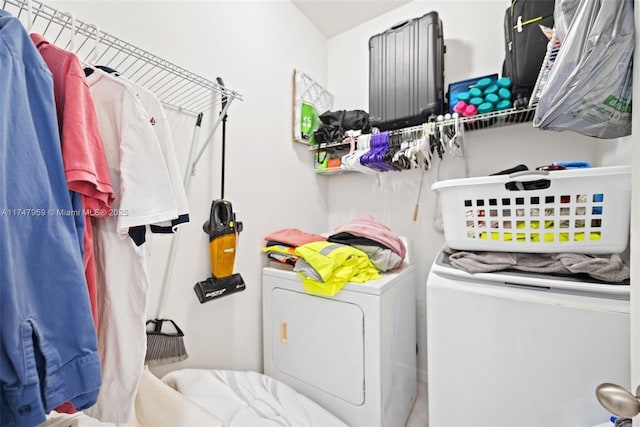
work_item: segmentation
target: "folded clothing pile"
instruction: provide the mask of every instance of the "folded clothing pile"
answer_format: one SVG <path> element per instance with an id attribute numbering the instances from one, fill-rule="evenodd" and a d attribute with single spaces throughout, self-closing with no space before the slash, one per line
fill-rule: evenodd
<path id="1" fill-rule="evenodd" d="M 288 228 L 276 231 L 270 234 L 265 237 L 266 244 L 261 250 L 266 253 L 268 257 L 276 262 L 273 266 L 282 265 L 288 265 L 292 268 L 300 258 L 295 252 L 296 247 L 313 242 L 326 241 L 326 237 L 312 233 L 305 232 L 295 228 Z"/>
<path id="2" fill-rule="evenodd" d="M 630 279 L 630 270 L 628 264 L 624 262 L 618 254 L 602 255 L 594 255 L 571 253 L 527 253 L 450 251 L 449 260 L 452 266 L 470 273 L 476 273 L 493 272 L 511 269 L 528 272 L 551 273 L 570 275 L 585 274 L 595 279 L 611 283 L 620 283 Z"/>
<path id="3" fill-rule="evenodd" d="M 384 272 L 399 268 L 402 264 L 406 255 L 406 248 L 402 240 L 385 225 L 378 222 L 370 215 L 364 215 L 336 228 L 333 233 L 326 239 L 330 242 L 338 243 L 352 246 L 366 253 L 378 270 Z"/>
<path id="4" fill-rule="evenodd" d="M 406 248 L 402 240 L 386 226 L 378 222 L 370 215 L 364 215 L 336 228 L 328 238 L 296 229 L 286 229 L 277 231 L 265 237 L 267 244 L 262 249 L 274 262 L 272 266 L 288 265 L 303 279 L 303 286 L 307 292 L 320 295 L 332 296 L 338 293 L 347 282 L 361 283 L 380 278 L 379 272 L 385 272 L 399 268 L 403 264 L 406 254 Z"/>

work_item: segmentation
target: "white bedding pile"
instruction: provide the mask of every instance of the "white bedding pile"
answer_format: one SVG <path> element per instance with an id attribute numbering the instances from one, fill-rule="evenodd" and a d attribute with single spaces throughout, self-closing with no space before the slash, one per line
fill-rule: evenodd
<path id="1" fill-rule="evenodd" d="M 254 372 L 218 370 L 184 369 L 167 374 L 162 381 L 220 418 L 226 427 L 249 426 L 255 427 L 264 426 L 346 426 L 338 418 L 290 387 L 267 376 Z"/>
<path id="2" fill-rule="evenodd" d="M 195 369 L 185 369 L 169 373 L 161 380 L 145 369 L 138 388 L 135 407 L 137 417 L 125 426 L 101 422 L 80 412 L 72 415 L 51 413 L 47 421 L 39 427 L 238 427 L 288 426 L 293 427 L 318 426 L 347 426 L 336 417 L 306 397 L 295 392 L 292 388 L 267 376 L 254 372 Z"/>
<path id="3" fill-rule="evenodd" d="M 140 380 L 135 401 L 135 418 L 130 423 L 118 425 L 99 421 L 81 412 L 73 414 L 59 414 L 54 411 L 50 414 L 47 421 L 38 427 L 222 427 L 222 421 L 212 413 L 206 410 L 187 397 L 182 395 L 172 388 L 168 386 L 145 368 Z"/>

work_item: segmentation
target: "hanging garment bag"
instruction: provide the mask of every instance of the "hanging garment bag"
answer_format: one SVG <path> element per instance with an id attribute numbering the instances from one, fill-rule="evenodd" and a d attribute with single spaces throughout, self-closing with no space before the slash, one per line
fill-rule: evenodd
<path id="1" fill-rule="evenodd" d="M 561 42 L 561 47 L 537 105 L 533 125 L 542 129 L 561 131 L 568 130 L 597 138 L 610 139 L 631 135 L 633 57 L 635 45 L 635 31 L 632 0 L 580 0 L 569 18 L 560 17 L 562 21 L 570 22 L 566 36 Z"/>
<path id="2" fill-rule="evenodd" d="M 532 93 L 546 53 L 548 42 L 551 36 L 554 24 L 554 0 L 512 0 L 511 6 L 506 10 L 504 22 L 505 48 L 505 58 L 502 75 L 511 79 L 512 83 L 512 97 L 515 108 L 527 106 Z"/>
<path id="3" fill-rule="evenodd" d="M 372 125 L 382 130 L 391 130 L 427 122 L 430 115 L 442 113 L 444 108 L 444 47 L 442 23 L 437 12 L 430 12 L 421 17 L 399 23 L 380 34 L 372 36 L 369 41 L 369 112 Z"/>

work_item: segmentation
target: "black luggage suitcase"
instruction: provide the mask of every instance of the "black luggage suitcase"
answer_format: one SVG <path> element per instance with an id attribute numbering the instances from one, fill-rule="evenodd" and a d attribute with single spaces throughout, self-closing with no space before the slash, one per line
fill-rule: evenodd
<path id="1" fill-rule="evenodd" d="M 429 12 L 423 16 L 399 23 L 380 34 L 372 36 L 369 40 L 369 112 L 371 125 L 382 130 L 391 130 L 419 124 L 428 121 L 429 116 L 440 114 L 444 111 L 444 55 L 445 51 L 442 24 L 437 12 Z"/>
<path id="2" fill-rule="evenodd" d="M 516 108 L 521 108 L 527 106 L 543 63 L 554 22 L 554 0 L 513 0 L 511 6 L 506 10 L 504 22 L 505 44 L 505 58 L 502 75 L 510 78 L 512 82 L 512 99 Z"/>

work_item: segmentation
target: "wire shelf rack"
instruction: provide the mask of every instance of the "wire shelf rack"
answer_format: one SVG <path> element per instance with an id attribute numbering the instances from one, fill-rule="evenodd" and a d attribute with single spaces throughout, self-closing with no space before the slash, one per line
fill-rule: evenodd
<path id="1" fill-rule="evenodd" d="M 495 128 L 514 125 L 522 123 L 531 122 L 534 118 L 536 106 L 534 105 L 526 108 L 518 109 L 513 108 L 506 110 L 498 111 L 466 117 L 450 118 L 444 118 L 431 122 L 439 126 L 446 127 L 462 124 L 465 131 L 472 131 Z M 344 140 L 310 146 L 309 150 L 314 151 L 343 145 L 349 143 L 346 139 Z M 422 123 L 421 125 L 401 129 L 408 132 L 424 130 Z"/>
<path id="2" fill-rule="evenodd" d="M 33 0 L 0 0 L 3 9 L 22 20 L 28 31 L 41 34 L 57 46 L 73 52 L 84 62 L 96 65 L 103 65 L 114 69 L 130 80 L 152 91 L 163 104 L 179 111 L 190 113 L 195 115 L 209 110 L 229 98 L 242 100 L 241 94 L 205 78 L 119 38 L 100 30 L 96 25 L 77 20 L 72 14 L 58 10 L 46 4 Z"/>

